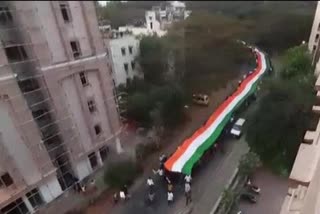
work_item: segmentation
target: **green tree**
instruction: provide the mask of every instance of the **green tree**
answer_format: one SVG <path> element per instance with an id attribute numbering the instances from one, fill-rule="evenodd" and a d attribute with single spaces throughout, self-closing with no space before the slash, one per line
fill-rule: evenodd
<path id="1" fill-rule="evenodd" d="M 182 81 L 186 88 L 193 92 L 202 92 L 223 87 L 230 79 L 237 78 L 239 74 L 239 67 L 248 62 L 253 58 L 251 53 L 235 41 L 245 35 L 247 28 L 238 21 L 231 18 L 219 15 L 214 15 L 206 13 L 200 13 L 194 12 L 189 18 L 182 22 L 178 23 L 170 29 L 167 38 L 170 47 L 174 49 L 175 57 L 176 61 L 175 66 L 182 77 Z"/>
<path id="2" fill-rule="evenodd" d="M 261 162 L 259 157 L 256 153 L 252 152 L 248 152 L 248 153 L 242 156 L 239 162 L 239 167 L 238 165 L 239 171 L 239 175 L 243 177 L 250 176 L 257 168 L 261 166 Z"/>
<path id="3" fill-rule="evenodd" d="M 282 78 L 289 79 L 292 77 L 313 75 L 313 70 L 311 56 L 309 52 L 308 51 L 306 46 L 295 46 L 297 47 L 290 48 L 286 53 L 283 58 L 282 69 L 280 75 L 281 73 Z"/>
<path id="4" fill-rule="evenodd" d="M 314 84 L 314 78 L 310 70 L 302 70 L 311 66 L 300 62 L 307 62 L 305 55 L 300 53 L 301 47 L 288 50 L 285 57 L 283 74 L 270 80 L 263 85 L 263 92 L 257 108 L 250 117 L 248 121 L 248 130 L 246 139 L 252 151 L 258 154 L 262 162 L 268 166 L 279 172 L 284 171 L 288 172 L 291 168 L 295 158 L 298 149 L 302 139 L 311 119 L 312 113 L 311 109 L 315 99 L 313 86 Z"/>
<path id="5" fill-rule="evenodd" d="M 168 53 L 165 45 L 163 40 L 155 35 L 153 36 L 146 36 L 141 39 L 140 44 L 140 55 L 138 58 L 140 66 L 141 66 L 145 81 L 150 83 L 155 84 L 163 83 L 164 78 L 164 74 L 167 70 L 168 57 Z"/>
<path id="6" fill-rule="evenodd" d="M 143 126 L 150 126 L 151 119 L 149 113 L 151 110 L 153 105 L 150 101 L 149 97 L 147 93 L 139 92 L 137 92 L 132 95 L 128 97 L 128 108 L 127 112 L 128 118 L 134 120 L 138 122 Z"/>

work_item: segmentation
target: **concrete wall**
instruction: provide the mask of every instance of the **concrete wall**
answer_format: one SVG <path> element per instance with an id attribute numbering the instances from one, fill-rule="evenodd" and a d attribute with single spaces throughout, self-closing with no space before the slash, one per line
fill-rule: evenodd
<path id="1" fill-rule="evenodd" d="M 318 35 L 318 32 L 319 34 L 318 27 L 320 23 L 320 5 L 318 1 L 317 7 L 315 13 L 314 19 L 312 27 L 308 45 L 309 51 L 312 51 L 313 47 L 313 45 L 317 45 L 319 44 L 315 43 L 315 38 L 317 33 Z"/>
<path id="2" fill-rule="evenodd" d="M 43 200 L 47 203 L 51 202 L 52 201 L 56 198 L 63 193 L 59 183 L 56 177 L 57 176 L 52 176 L 52 177 L 48 179 L 45 183 L 40 186 L 39 187 L 38 189 L 40 194 L 41 194 Z"/>
<path id="3" fill-rule="evenodd" d="M 30 185 L 33 184 L 41 179 L 41 175 L 37 167 L 37 165 L 30 151 L 22 138 L 22 137 L 16 128 L 16 125 L 12 117 L 10 117 L 11 114 L 9 112 L 10 107 L 8 102 L 1 100 L 0 103 L 0 118 L 1 118 L 0 122 L 1 142 L 5 147 L 7 152 L 13 160 L 20 173 L 21 173 L 26 183 Z"/>
<path id="4" fill-rule="evenodd" d="M 49 1 L 35 1 L 34 3 L 37 9 L 39 18 L 40 17 L 45 17 L 47 18 L 39 19 L 39 24 L 43 27 L 42 31 L 45 37 L 48 38 L 52 38 L 50 39 L 46 39 L 49 48 L 51 53 L 51 57 L 52 63 L 57 63 L 62 62 L 68 60 L 66 53 L 65 46 L 63 39 L 61 36 L 59 27 L 57 24 L 56 15 L 52 9 L 51 4 Z"/>
<path id="5" fill-rule="evenodd" d="M 87 157 L 86 157 L 83 159 L 78 161 L 77 165 L 76 163 L 76 168 L 75 170 L 79 179 L 80 180 L 81 180 L 88 176 L 92 171 L 92 167 L 91 169 L 90 163 Z"/>
<path id="6" fill-rule="evenodd" d="M 81 159 L 96 149 L 101 145 L 111 143 L 113 138 L 120 127 L 120 123 L 113 94 L 113 84 L 112 79 L 108 70 L 107 58 L 104 54 L 94 57 L 55 66 L 45 68 L 45 76 L 48 87 L 53 100 L 56 106 L 57 114 L 62 116 L 65 115 L 70 115 L 70 123 L 60 125 L 68 127 L 72 126 L 74 128 L 65 134 L 65 138 L 69 138 L 66 135 L 72 135 L 75 140 L 71 142 L 65 141 L 71 151 L 71 155 L 73 156 L 74 166 L 78 165 L 76 159 Z M 90 114 L 87 103 L 89 98 L 94 98 L 97 106 L 97 112 Z M 86 73 L 89 85 L 83 87 L 80 80 L 79 73 L 83 71 Z M 94 133 L 94 125 L 99 122 L 104 133 L 98 137 Z M 109 142 L 107 139 L 111 139 Z"/>
<path id="7" fill-rule="evenodd" d="M 126 84 L 127 77 L 131 79 L 135 76 L 139 76 L 140 74 L 139 75 L 138 65 L 135 59 L 139 54 L 139 40 L 137 39 L 132 35 L 126 35 L 121 38 L 118 38 L 110 40 L 111 58 L 112 58 L 113 68 L 115 79 L 117 85 L 122 84 Z M 124 63 L 128 63 L 128 74 L 125 70 L 124 67 Z M 125 56 L 122 55 L 121 48 L 125 48 L 126 52 Z M 133 51 L 131 55 L 129 52 L 129 46 L 133 46 Z M 131 62 L 135 62 L 135 69 L 132 69 L 131 64 Z"/>

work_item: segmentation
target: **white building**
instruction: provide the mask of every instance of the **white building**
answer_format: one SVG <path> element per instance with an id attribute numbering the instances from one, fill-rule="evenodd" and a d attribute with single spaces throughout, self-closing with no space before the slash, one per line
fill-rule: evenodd
<path id="1" fill-rule="evenodd" d="M 136 59 L 139 55 L 139 39 L 130 32 L 127 31 L 123 32 L 117 31 L 113 31 L 113 36 L 109 43 L 111 54 L 112 63 L 112 67 L 114 72 L 114 77 L 117 86 L 121 84 L 126 84 L 128 79 L 133 79 L 134 76 L 142 77 L 142 73 L 139 71 L 139 67 Z"/>
<path id="2" fill-rule="evenodd" d="M 145 17 L 146 21 L 146 26 L 149 31 L 157 33 L 158 35 L 162 33 L 163 31 L 166 32 L 168 28 L 172 25 L 173 22 L 177 21 L 181 21 L 187 18 L 191 13 L 191 11 L 186 10 L 186 8 L 185 3 L 177 1 L 173 1 L 163 7 L 161 6 L 157 6 L 153 7 L 151 11 L 146 11 Z"/>
<path id="3" fill-rule="evenodd" d="M 167 29 L 176 21 L 180 21 L 186 19 L 191 13 L 191 11 L 187 11 L 185 7 L 185 3 L 176 1 L 168 3 L 163 9 L 161 6 L 153 7 L 152 10 L 145 12 L 145 26 L 137 27 L 128 25 L 119 27 L 118 30 L 111 30 L 110 25 L 104 25 L 99 27 L 104 39 L 105 44 L 110 47 L 110 58 L 112 62 L 113 74 L 117 86 L 121 84 L 126 84 L 127 79 L 131 79 L 135 76 L 142 77 L 143 73 L 139 71 L 139 66 L 136 61 L 139 54 L 139 42 L 142 36 L 147 36 L 156 35 L 161 37 L 167 34 Z"/>

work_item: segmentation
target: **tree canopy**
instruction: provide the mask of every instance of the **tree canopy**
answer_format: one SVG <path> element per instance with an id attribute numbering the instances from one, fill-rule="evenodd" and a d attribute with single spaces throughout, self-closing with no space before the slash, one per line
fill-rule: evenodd
<path id="1" fill-rule="evenodd" d="M 170 45 L 174 50 L 176 60 L 175 65 L 177 72 L 182 74 L 182 80 L 186 88 L 192 91 L 207 91 L 222 87 L 231 79 L 237 78 L 240 74 L 239 69 L 242 65 L 250 62 L 253 58 L 252 54 L 243 46 L 236 42 L 246 32 L 246 28 L 239 21 L 223 16 L 206 13 L 193 13 L 189 18 L 182 22 L 176 24 L 169 32 L 167 39 Z"/>
<path id="2" fill-rule="evenodd" d="M 140 55 L 138 58 L 138 60 L 144 74 L 145 81 L 155 84 L 163 82 L 164 74 L 167 70 L 168 66 L 168 52 L 165 45 L 164 41 L 160 38 L 155 35 L 153 36 L 145 36 L 141 39 L 140 44 Z"/>
<path id="3" fill-rule="evenodd" d="M 257 108 L 249 118 L 248 123 L 248 131 L 246 137 L 247 142 L 252 150 L 259 155 L 263 163 L 272 168 L 278 171 L 284 171 L 289 172 L 294 161 L 297 151 L 312 117 L 312 107 L 315 97 L 313 91 L 314 78 L 310 69 L 311 65 L 310 58 L 306 59 L 305 47 L 296 47 L 288 50 L 283 58 L 283 69 L 280 73 L 279 77 L 274 77 L 264 84 L 262 96 Z M 305 81 L 300 80 L 305 77 Z"/>

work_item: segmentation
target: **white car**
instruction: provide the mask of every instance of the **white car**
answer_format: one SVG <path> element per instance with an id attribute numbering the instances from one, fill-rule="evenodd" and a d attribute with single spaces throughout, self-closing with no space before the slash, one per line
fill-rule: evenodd
<path id="1" fill-rule="evenodd" d="M 240 138 L 242 134 L 242 128 L 245 122 L 245 119 L 241 118 L 239 118 L 235 123 L 232 128 L 230 132 L 231 134 L 237 138 Z"/>

